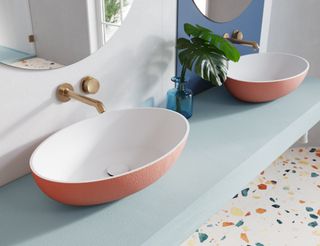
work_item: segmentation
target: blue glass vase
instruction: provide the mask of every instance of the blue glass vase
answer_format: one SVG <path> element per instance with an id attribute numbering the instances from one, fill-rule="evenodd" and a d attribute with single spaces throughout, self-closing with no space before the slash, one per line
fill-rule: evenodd
<path id="1" fill-rule="evenodd" d="M 192 116 L 193 106 L 193 99 L 192 90 L 186 88 L 186 81 L 182 81 L 180 77 L 174 77 L 170 80 L 175 83 L 175 87 L 167 92 L 167 109 L 169 109 L 177 112 L 181 114 L 188 119 Z"/>

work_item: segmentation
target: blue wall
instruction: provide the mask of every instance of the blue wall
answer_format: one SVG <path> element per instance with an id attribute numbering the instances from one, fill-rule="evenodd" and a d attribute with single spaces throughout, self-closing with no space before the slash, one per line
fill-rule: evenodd
<path id="1" fill-rule="evenodd" d="M 183 29 L 184 23 L 198 24 L 208 28 L 212 30 L 217 34 L 222 35 L 227 32 L 231 34 L 234 29 L 240 29 L 244 34 L 244 40 L 254 40 L 260 43 L 260 38 L 263 14 L 264 0 L 253 0 L 249 6 L 239 17 L 234 20 L 230 22 L 224 23 L 218 23 L 211 21 L 204 16 L 202 14 L 194 4 L 193 0 L 178 0 L 178 24 L 177 37 L 185 37 L 184 31 Z M 196 93 L 211 87 L 211 84 L 208 82 L 203 80 L 193 73 L 188 73 L 188 77 L 190 81 L 189 87 Z M 248 54 L 256 52 L 251 48 L 237 45 L 237 47 L 242 54 Z M 179 75 L 181 70 L 181 66 L 177 58 L 177 74 Z"/>

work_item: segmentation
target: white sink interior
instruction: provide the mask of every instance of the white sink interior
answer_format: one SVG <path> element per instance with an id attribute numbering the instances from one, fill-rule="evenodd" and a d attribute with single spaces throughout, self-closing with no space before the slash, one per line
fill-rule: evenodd
<path id="1" fill-rule="evenodd" d="M 298 76 L 304 73 L 309 67 L 309 62 L 305 59 L 301 57 L 295 55 L 283 53 L 261 53 L 255 54 L 242 56 L 238 63 L 230 62 L 229 67 L 228 77 L 237 80 L 247 82 L 271 82 L 285 80 Z"/>
<path id="2" fill-rule="evenodd" d="M 124 172 L 131 171 L 152 163 L 165 155 L 168 155 L 178 144 L 186 139 L 189 129 L 189 124 L 182 116 L 174 112 L 158 108 L 135 109 L 110 111 L 100 116 L 77 123 L 58 132 L 43 142 L 34 153 L 31 159 L 31 167 L 34 172 L 41 177 L 50 180 L 58 182 L 87 182 L 105 179 L 109 177 L 108 172 Z"/>

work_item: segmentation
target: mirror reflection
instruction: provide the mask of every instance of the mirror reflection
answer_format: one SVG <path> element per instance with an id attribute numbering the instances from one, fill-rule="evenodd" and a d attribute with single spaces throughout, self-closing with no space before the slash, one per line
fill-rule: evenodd
<path id="1" fill-rule="evenodd" d="M 222 23 L 231 21 L 240 16 L 243 11 L 248 7 L 252 0 L 193 0 L 195 4 L 202 13 L 205 16 L 211 20 L 216 22 L 220 22 Z"/>
<path id="2" fill-rule="evenodd" d="M 4 64 L 20 68 L 29 69 L 54 69 L 70 65 L 83 59 L 89 56 L 107 43 L 107 42 L 121 26 L 130 9 L 133 0 L 54 0 L 0 0 L 0 62 Z"/>

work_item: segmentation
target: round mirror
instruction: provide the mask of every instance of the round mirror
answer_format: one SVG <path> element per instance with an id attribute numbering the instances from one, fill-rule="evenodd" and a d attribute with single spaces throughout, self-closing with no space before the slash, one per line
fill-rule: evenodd
<path id="1" fill-rule="evenodd" d="M 65 1 L 61 0 L 0 0 L 0 63 L 24 69 L 54 69 L 70 65 L 83 59 L 89 56 L 103 46 L 121 26 L 130 9 L 133 0 L 69 0 Z"/>
<path id="2" fill-rule="evenodd" d="M 213 21 L 222 23 L 231 21 L 241 15 L 242 12 L 248 7 L 252 0 L 193 0 L 195 4 L 202 13 L 202 14 L 208 18 Z"/>

